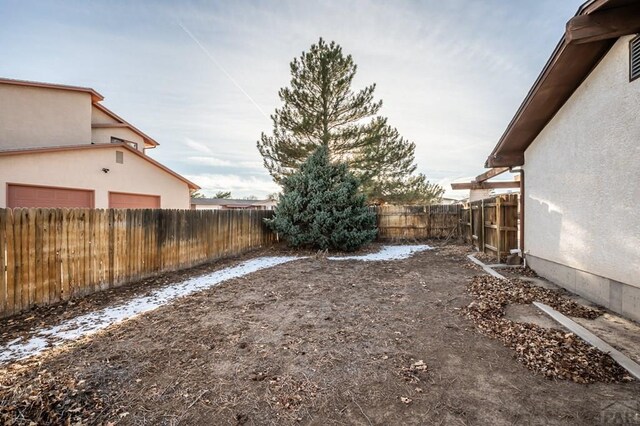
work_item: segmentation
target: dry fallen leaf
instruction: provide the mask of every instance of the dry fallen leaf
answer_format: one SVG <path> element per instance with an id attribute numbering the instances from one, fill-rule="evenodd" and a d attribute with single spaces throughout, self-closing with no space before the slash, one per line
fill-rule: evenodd
<path id="1" fill-rule="evenodd" d="M 627 381 L 625 370 L 621 367 L 608 355 L 578 338 L 574 334 L 555 329 L 547 329 L 534 324 L 515 322 L 504 318 L 505 308 L 509 303 L 528 304 L 534 301 L 540 301 L 553 307 L 566 315 L 588 318 L 595 318 L 602 314 L 599 310 L 584 306 L 564 297 L 561 292 L 543 288 L 515 279 L 500 279 L 489 276 L 475 276 L 468 287 L 468 292 L 476 299 L 461 312 L 473 321 L 478 331 L 499 340 L 506 346 L 515 350 L 517 359 L 531 370 L 552 379 L 567 379 L 578 383 L 609 382 Z"/>

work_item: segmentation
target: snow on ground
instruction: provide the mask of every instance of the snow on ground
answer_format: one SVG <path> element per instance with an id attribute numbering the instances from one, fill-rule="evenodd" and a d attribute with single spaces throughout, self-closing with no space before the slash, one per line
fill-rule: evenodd
<path id="1" fill-rule="evenodd" d="M 410 257 L 415 253 L 433 249 L 433 247 L 426 245 L 395 245 L 393 246 L 383 246 L 379 252 L 362 255 L 331 257 L 327 258 L 331 260 L 350 260 L 373 261 L 403 260 Z"/>
<path id="2" fill-rule="evenodd" d="M 259 257 L 234 267 L 230 267 L 205 275 L 189 279 L 181 283 L 154 291 L 150 295 L 135 298 L 126 303 L 106 308 L 65 321 L 59 325 L 39 330 L 26 339 L 18 338 L 0 347 L 0 364 L 29 357 L 40 353 L 52 346 L 57 346 L 95 333 L 111 325 L 116 324 L 136 316 L 156 309 L 168 303 L 177 298 L 189 295 L 215 286 L 227 280 L 235 278 L 263 269 L 268 268 L 298 259 L 300 257 Z"/>
<path id="3" fill-rule="evenodd" d="M 58 325 L 32 331 L 29 337 L 15 339 L 0 347 L 0 364 L 6 363 L 36 355 L 46 350 L 93 334 L 110 326 L 124 321 L 146 312 L 154 310 L 178 298 L 192 294 L 215 286 L 225 281 L 246 275 L 259 270 L 272 267 L 305 257 L 288 256 L 290 257 L 261 257 L 247 261 L 237 266 L 225 268 L 202 276 L 190 278 L 184 282 L 153 291 L 150 295 L 137 297 L 125 303 L 106 308 L 65 321 Z M 418 252 L 433 249 L 427 245 L 398 245 L 394 246 L 383 246 L 379 252 L 364 255 L 333 257 L 327 257 L 331 260 L 351 260 L 374 261 L 399 260 L 407 258 Z"/>

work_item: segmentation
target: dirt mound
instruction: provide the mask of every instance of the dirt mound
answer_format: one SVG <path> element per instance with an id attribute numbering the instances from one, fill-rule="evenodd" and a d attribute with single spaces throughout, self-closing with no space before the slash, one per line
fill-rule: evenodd
<path id="1" fill-rule="evenodd" d="M 535 324 L 519 323 L 504 318 L 505 308 L 508 303 L 524 304 L 539 301 L 552 306 L 567 315 L 589 318 L 594 318 L 600 315 L 600 311 L 585 307 L 563 297 L 558 292 L 533 286 L 517 280 L 506 280 L 485 276 L 477 276 L 472 279 L 467 291 L 476 298 L 464 311 L 482 333 L 497 339 L 516 352 L 516 358 L 531 370 L 552 379 L 565 379 L 580 383 L 629 381 L 633 379 L 611 357 L 586 343 L 574 334 L 555 329 L 546 329 Z"/>

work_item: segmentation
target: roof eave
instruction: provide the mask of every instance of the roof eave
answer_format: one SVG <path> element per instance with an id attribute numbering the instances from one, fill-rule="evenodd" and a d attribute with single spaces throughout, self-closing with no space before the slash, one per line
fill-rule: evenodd
<path id="1" fill-rule="evenodd" d="M 511 167 L 524 165 L 524 152 L 533 141 L 588 76 L 610 49 L 622 32 L 612 33 L 609 39 L 606 34 L 597 40 L 588 42 L 567 39 L 567 34 L 571 35 L 568 21 L 567 32 L 562 37 L 498 142 L 485 162 L 485 167 Z M 625 16 L 625 10 L 635 12 L 640 4 L 639 0 L 592 0 L 579 7 L 576 17 L 603 10 L 609 15 Z M 631 35 L 633 29 L 626 28 Z"/>
<path id="2" fill-rule="evenodd" d="M 22 80 L 6 78 L 0 78 L 0 84 L 5 84 L 22 86 L 43 88 L 47 88 L 51 89 L 72 91 L 83 92 L 90 94 L 93 102 L 98 102 L 103 100 L 105 98 L 99 93 L 92 88 L 77 86 L 67 85 L 50 83 L 38 82 L 26 80 Z"/>
<path id="3" fill-rule="evenodd" d="M 94 102 L 94 106 L 117 121 L 121 124 L 123 124 L 141 137 L 145 143 L 145 147 L 150 148 L 154 148 L 160 144 L 152 138 L 128 122 L 100 103 Z"/>
<path id="4" fill-rule="evenodd" d="M 54 152 L 59 152 L 75 150 L 105 149 L 122 148 L 134 154 L 171 175 L 187 184 L 190 189 L 197 190 L 201 189 L 201 187 L 174 171 L 134 148 L 125 143 L 107 143 L 103 144 L 91 144 L 75 145 L 48 147 L 43 147 L 20 149 L 8 150 L 0 151 L 0 157 L 16 155 L 23 155 Z"/>

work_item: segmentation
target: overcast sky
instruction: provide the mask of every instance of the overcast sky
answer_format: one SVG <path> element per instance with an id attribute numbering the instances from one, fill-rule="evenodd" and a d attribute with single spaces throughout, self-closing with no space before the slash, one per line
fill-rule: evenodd
<path id="1" fill-rule="evenodd" d="M 162 144 L 148 154 L 202 186 L 209 196 L 219 190 L 231 190 L 234 196 L 265 195 L 278 189 L 262 166 L 256 143 L 262 131 L 271 131 L 270 113 L 280 105 L 277 90 L 289 83 L 289 62 L 321 37 L 338 42 L 358 65 L 355 88 L 377 82 L 376 96 L 384 102 L 381 113 L 407 138 L 415 142 L 418 168 L 433 181 L 444 183 L 481 174 L 483 164 L 559 40 L 565 24 L 582 2 L 574 0 L 498 0 L 370 1 L 366 0 L 308 1 L 60 1 L 0 0 L 0 77 L 4 77 L 93 87 L 105 97 L 103 103 Z"/>

